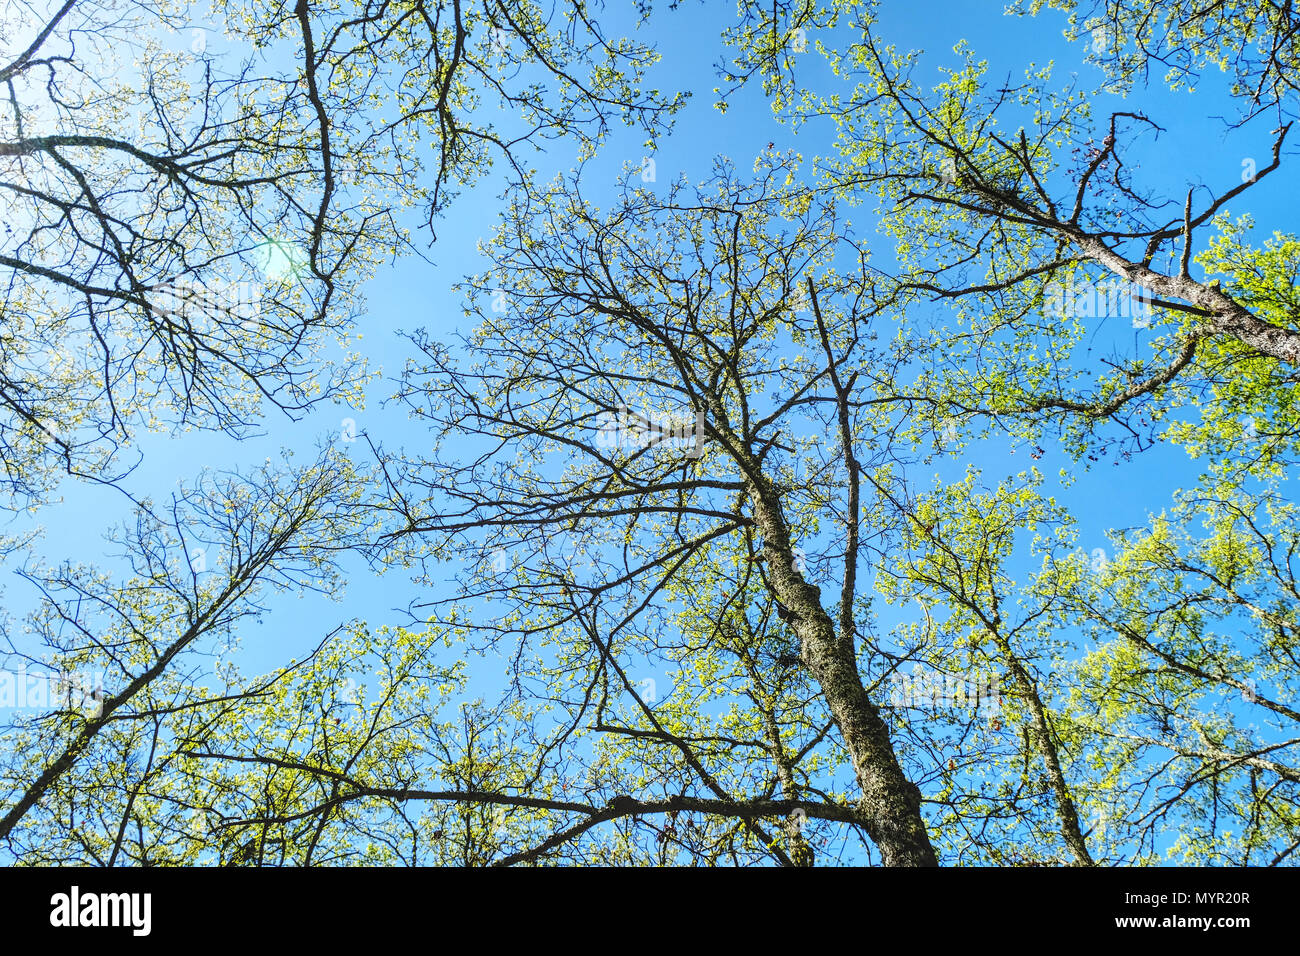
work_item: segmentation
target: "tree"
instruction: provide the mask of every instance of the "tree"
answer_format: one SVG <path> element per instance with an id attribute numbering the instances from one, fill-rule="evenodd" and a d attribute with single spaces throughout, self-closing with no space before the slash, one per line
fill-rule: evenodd
<path id="1" fill-rule="evenodd" d="M 852 768 L 854 797 L 821 803 L 864 828 L 888 864 L 934 864 L 919 797 L 894 755 L 888 725 L 858 674 L 858 566 L 862 521 L 889 480 L 865 418 L 895 356 L 875 339 L 859 257 L 833 208 L 781 182 L 794 171 L 790 161 L 773 159 L 747 185 L 724 163 L 697 194 L 679 181 L 662 197 L 629 187 L 616 209 L 602 216 L 585 201 L 575 180 L 537 200 L 521 196 L 492 244 L 495 270 L 470 284 L 483 325 L 468 342 L 478 360 L 468 369 L 452 369 L 440 344 L 417 339 L 428 361 L 411 371 L 401 395 L 442 440 L 468 435 L 479 450 L 469 462 L 460 443 L 444 458 L 390 460 L 393 489 L 426 488 L 428 504 L 395 492 L 393 541 L 415 554 L 464 555 L 477 570 L 462 601 L 488 600 L 505 607 L 498 626 L 483 625 L 483 610 L 455 614 L 494 639 L 517 636 L 515 693 L 540 680 L 563 714 L 551 750 L 586 726 L 615 739 L 614 781 L 625 788 L 648 759 L 672 777 L 661 800 L 676 792 L 729 806 L 767 797 L 774 786 L 811 816 L 819 805 L 800 796 L 828 786 L 805 779 L 798 756 L 820 762 L 821 738 L 834 728 L 838 758 Z M 683 683 L 661 701 L 647 700 L 631 675 L 655 659 L 675 663 Z M 726 706 L 743 708 L 721 721 L 686 704 L 696 694 L 720 697 L 726 686 Z M 820 452 L 802 433 L 824 427 L 835 446 Z M 531 648 L 534 636 L 558 643 L 553 651 Z M 730 747 L 755 749 L 735 767 Z M 565 540 L 580 543 L 578 557 L 563 554 Z M 668 594 L 685 605 L 674 612 L 662 606 Z M 754 837 L 770 843 L 768 832 L 749 822 Z M 781 350 L 788 342 L 801 351 L 791 361 Z M 488 305 L 504 289 L 505 309 Z M 845 256 L 851 271 L 834 271 Z"/>
<path id="2" fill-rule="evenodd" d="M 309 465 L 206 476 L 163 507 L 145 499 L 116 540 L 125 565 L 24 566 L 41 599 L 21 630 L 7 622 L 0 695 L 37 693 L 40 712 L 0 728 L 0 839 L 19 863 L 274 865 L 827 864 L 1121 865 L 1294 863 L 1297 825 L 1297 516 L 1285 479 L 1297 456 L 1298 240 L 1283 231 L 1259 242 L 1241 206 L 1284 175 L 1292 103 L 1289 7 L 1028 3 L 1022 13 L 1064 8 L 1113 83 L 1138 93 L 1158 61 L 1174 85 L 1205 82 L 1213 63 L 1231 72 L 1232 134 L 1268 149 L 1263 164 L 1215 187 L 1153 181 L 1137 167 L 1157 123 L 1140 108 L 1099 111 L 1100 92 L 1054 82 L 1046 69 L 996 84 L 966 44 L 939 85 L 918 83 L 919 57 L 883 42 L 872 2 L 742 3 L 721 77 L 724 110 L 741 84 L 759 80 L 782 120 L 835 122 L 837 154 L 810 164 L 769 144 L 748 175 L 721 158 L 702 184 L 625 182 L 597 204 L 585 162 L 617 117 L 656 137 L 682 100 L 641 89 L 652 48 L 610 37 L 585 4 L 230 5 L 243 55 L 164 55 L 140 25 L 183 22 L 173 13 L 131 9 L 142 69 L 87 97 L 81 27 L 121 30 L 86 0 L 61 6 L 7 58 L 0 183 L 19 200 L 0 362 L 9 492 L 30 504 L 53 482 L 44 443 L 73 471 L 117 483 L 115 447 L 147 416 L 243 431 L 268 401 L 296 414 L 323 397 L 353 395 L 361 366 L 326 377 L 321 333 L 346 335 L 367 268 L 414 245 L 398 218 L 410 205 L 430 230 L 458 191 L 504 159 L 511 185 L 484 272 L 462 283 L 472 330 L 447 343 L 417 330 L 392 403 L 429 427 L 433 451 L 364 435 L 373 469 L 326 450 Z M 273 597 L 386 570 L 425 588 L 399 625 L 351 616 L 301 656 L 250 678 L 228 658 L 250 620 L 292 621 Z M 1126 529 L 1071 484 L 1099 460 L 1167 465 L 1169 445 L 1192 452 Z M 574 143 L 580 168 L 545 185 L 526 169 L 518 147 L 554 138 Z M 263 270 L 269 303 L 250 313 L 213 284 L 232 261 Z M 856 84 L 849 92 L 807 84 L 810 53 Z M 1057 433 L 1066 458 L 1056 492 L 1036 465 Z M 845 215 L 872 208 L 886 240 L 869 243 Z M 164 95 L 188 84 L 200 97 L 196 125 Z M 423 135 L 434 145 L 428 169 L 406 147 Z"/>
<path id="3" fill-rule="evenodd" d="M 203 740 L 209 725 L 245 699 L 272 693 L 283 674 L 243 686 L 235 671 L 226 669 L 224 691 L 213 693 L 203 686 L 207 658 L 230 655 L 240 621 L 258 615 L 266 592 L 285 589 L 338 590 L 336 554 L 356 546 L 360 525 L 359 497 L 364 486 L 341 455 L 326 452 L 310 466 L 278 473 L 268 465 L 258 476 L 205 475 L 191 488 L 181 488 L 165 510 L 143 501 L 135 522 L 122 529 L 117 541 L 125 550 L 130 572 L 123 581 L 83 564 L 26 570 L 24 576 L 44 597 L 27 622 L 44 649 L 39 655 L 11 639 L 5 663 L 5 693 L 30 694 L 36 715 L 21 715 L 4 730 L 12 751 L 4 770 L 5 812 L 0 818 L 0 836 L 14 854 L 45 862 L 149 861 L 142 830 L 171 825 L 157 814 L 151 783 L 173 763 L 189 739 Z M 127 844 L 140 833 L 136 854 Z"/>
<path id="4" fill-rule="evenodd" d="M 917 355 L 940 355 L 922 392 L 936 419 L 992 420 L 1032 440 L 1045 425 L 1061 427 L 1082 452 L 1110 421 L 1121 426 L 1099 440 L 1131 454 L 1150 446 L 1174 409 L 1197 405 L 1204 421 L 1197 427 L 1171 423 L 1164 437 L 1213 452 L 1239 439 L 1243 409 L 1256 412 L 1255 430 L 1268 437 L 1252 467 L 1266 470 L 1294 459 L 1296 430 L 1290 407 L 1300 355 L 1300 329 L 1290 308 L 1292 237 L 1284 235 L 1255 250 L 1244 239 L 1251 220 L 1230 223 L 1226 208 L 1279 169 L 1290 124 L 1283 121 L 1266 142 L 1271 159 L 1218 189 L 1188 187 L 1169 197 L 1166 184 L 1143 184 L 1127 153 L 1160 127 L 1141 112 L 1121 111 L 1094 123 L 1094 96 L 1070 84 L 1057 90 L 1047 69 L 1030 69 L 1021 83 L 990 83 L 983 63 L 965 45 L 957 50 L 962 65 L 929 91 L 913 79 L 918 54 L 899 52 L 879 41 L 867 10 L 854 23 L 861 39 L 827 54 L 836 73 L 858 82 L 852 95 L 807 95 L 789 111 L 798 119 L 830 115 L 839 126 L 838 158 L 820 164 L 826 187 L 853 201 L 878 203 L 885 230 L 896 242 L 898 265 L 889 293 L 900 312 L 931 301 L 951 308 L 958 328 L 916 328 Z M 1150 331 L 1137 354 L 1092 355 L 1099 321 L 1109 315 Z"/>
<path id="5" fill-rule="evenodd" d="M 617 121 L 640 127 L 653 143 L 684 99 L 638 88 L 655 51 L 642 44 L 609 36 L 580 2 L 547 11 L 533 3 L 216 4 L 225 34 L 188 25 L 189 8 L 66 0 L 43 13 L 23 5 L 10 11 L 4 32 L 15 41 L 0 60 L 0 192 L 5 196 L 5 234 L 0 243 L 0 434 L 8 508 L 38 508 L 58 480 L 58 470 L 120 485 L 133 466 L 118 453 L 143 429 L 217 428 L 241 437 L 255 428 L 268 405 L 295 418 L 323 399 L 360 403 L 365 367 L 349 346 L 363 281 L 382 260 L 415 246 L 398 218 L 405 207 L 419 207 L 430 229 L 459 189 L 486 175 L 495 158 L 521 178 L 525 146 L 567 136 L 589 155 Z M 66 705 L 36 724 L 13 727 L 14 758 L 0 836 L 44 860 L 148 861 L 171 825 L 150 787 L 182 760 L 185 739 L 278 685 L 294 666 L 244 692 L 214 698 L 190 685 L 195 649 L 251 611 L 250 592 L 307 564 L 326 572 L 336 551 L 357 544 L 333 509 L 359 490 L 345 461 L 326 455 L 291 494 L 269 472 L 260 486 L 216 483 L 184 494 L 165 518 L 146 505 L 124 541 L 134 576 L 126 585 L 78 566 L 29 573 L 46 599 L 32 626 L 53 645 L 55 674 L 103 668 L 99 711 L 83 718 Z M 198 550 L 241 557 L 218 588 L 219 573 L 172 567 L 214 518 L 220 540 Z M 56 837 L 58 815 L 103 787 L 117 788 L 123 799 L 101 801 L 94 812 L 119 827 L 103 834 L 85 821 Z M 99 752 L 118 753 L 123 771 L 109 783 L 87 764 Z M 235 520 L 209 512 L 205 494 L 229 505 Z M 64 648 L 55 634 L 81 632 L 83 642 Z M 14 640 L 14 661 L 32 653 L 28 640 Z M 344 348 L 337 361 L 326 354 L 332 338 Z"/>
<path id="6" fill-rule="evenodd" d="M 1296 523 L 1294 503 L 1274 485 L 1250 493 L 1219 479 L 1179 496 L 1173 508 L 1153 518 L 1150 526 L 1116 536 L 1116 558 L 1099 571 L 1082 575 L 1069 600 L 1096 644 L 1074 670 L 1067 710 L 1079 761 L 1090 765 L 1111 805 L 1104 817 L 1113 845 L 1139 846 L 1155 858 L 1162 844 L 1172 842 L 1173 859 L 1230 865 L 1274 865 L 1291 860 L 1296 851 L 1297 752 L 1294 675 L 1297 631 Z"/>
<path id="7" fill-rule="evenodd" d="M 1004 435 L 1038 442 L 1049 423 L 1062 427 L 1076 456 L 1094 461 L 1119 445 L 1124 460 L 1166 440 L 1214 460 L 1193 493 L 1176 496 L 1176 519 L 1156 518 L 1146 538 L 1119 532 L 1116 561 L 1048 556 L 1044 574 L 1020 593 L 1033 611 L 1012 629 L 1030 625 L 1045 687 L 1005 634 L 987 523 L 966 513 L 955 545 L 936 530 L 901 576 L 938 592 L 953 618 L 992 642 L 1031 713 L 1022 751 L 1037 743 L 1055 799 L 1063 839 L 1077 859 L 1152 860 L 1173 832 L 1184 858 L 1281 862 L 1294 851 L 1285 830 L 1292 801 L 1287 759 L 1259 763 L 1262 753 L 1290 754 L 1284 717 L 1272 716 L 1270 729 L 1240 727 L 1258 695 L 1238 672 L 1269 671 L 1294 636 L 1273 609 L 1289 601 L 1288 503 L 1276 483 L 1295 460 L 1294 394 L 1300 333 L 1294 307 L 1294 237 L 1280 232 L 1257 248 L 1246 240 L 1252 217 L 1228 218 L 1227 208 L 1281 168 L 1293 101 L 1290 8 L 1104 2 L 1071 19 L 1068 35 L 1104 34 L 1091 50 L 1130 90 L 1159 59 L 1174 86 L 1191 84 L 1210 63 L 1230 71 L 1242 114 L 1235 128 L 1260 143 L 1248 120 L 1270 111 L 1277 117 L 1264 163 L 1246 160 L 1240 182 L 1161 195 L 1167 184 L 1141 184 L 1135 166 L 1140 136 L 1160 128 L 1141 112 L 1117 112 L 1094 123 L 1094 95 L 1073 85 L 1054 90 L 1047 70 L 1030 70 L 1021 83 L 987 81 L 984 64 L 962 45 L 960 66 L 931 91 L 914 82 L 916 59 L 879 41 L 870 4 L 834 3 L 812 16 L 852 21 L 861 40 L 827 53 L 834 71 L 860 81 L 852 95 L 803 92 L 784 112 L 796 122 L 829 115 L 838 123 L 840 159 L 821 162 L 825 186 L 843 199 L 875 203 L 897 252 L 898 271 L 877 281 L 878 303 L 907 317 L 915 362 L 925 368 L 913 392 L 917 439 L 955 423 L 964 443 Z M 1104 317 L 1118 315 L 1147 330 L 1150 354 L 1095 361 L 1090 346 Z M 959 483 L 934 493 L 951 510 L 973 491 Z M 1071 523 L 1061 514 L 1027 511 L 1023 527 Z M 926 300 L 953 311 L 929 327 L 917 317 Z M 1216 825 L 1226 818 L 1244 827 L 1245 838 L 1225 842 Z M 1074 808 L 1087 804 L 1102 822 L 1085 831 Z M 1186 529 L 1199 513 L 1214 533 L 1200 541 Z M 979 499 L 977 511 L 998 515 L 997 496 Z M 975 814 L 984 833 L 995 813 L 986 803 Z M 1078 623 L 1100 645 L 1093 651 L 1074 635 Z M 1005 541 L 1009 526 L 997 523 L 992 541 Z M 1246 581 L 1261 589 L 1246 598 L 1236 589 Z"/>
<path id="8" fill-rule="evenodd" d="M 958 725 L 952 747 L 959 754 L 941 776 L 945 817 L 934 826 L 968 862 L 1066 862 L 1086 866 L 1094 863 L 1076 803 L 1072 747 L 1061 738 L 1060 718 L 1048 701 L 1054 671 L 1063 665 L 1070 649 L 1060 633 L 1071 612 L 1068 599 L 1079 570 L 1068 561 L 1056 564 L 1072 542 L 1069 514 L 1035 490 L 1042 477 L 1035 472 L 1011 479 L 984 493 L 979 487 L 979 476 L 972 470 L 963 480 L 945 484 L 917 501 L 916 515 L 894 567 L 886 568 L 882 591 L 895 597 L 913 594 L 926 605 L 927 627 L 908 646 L 905 657 L 927 663 L 933 673 L 996 674 L 998 678 L 960 689 L 985 695 L 991 684 L 995 697 L 982 701 L 988 719 L 984 727 Z M 1011 578 L 1007 565 L 1029 529 L 1040 533 L 1034 547 L 1054 563 L 1027 586 Z M 929 722 L 909 720 L 904 732 L 920 746 L 933 746 Z M 992 821 L 999 816 L 1013 821 L 1009 833 Z M 966 773 L 980 765 L 1002 770 L 998 773 Z M 1017 833 L 1027 826 L 1035 838 L 1024 842 Z"/>
<path id="9" fill-rule="evenodd" d="M 398 217 L 404 207 L 419 207 L 431 228 L 458 188 L 478 180 L 500 158 L 520 177 L 523 146 L 566 135 L 589 154 L 618 118 L 642 128 L 653 142 L 683 100 L 637 87 L 655 52 L 639 43 L 608 38 L 582 2 L 564 3 L 548 16 L 538 4 L 497 2 L 312 4 L 218 3 L 213 11 L 227 23 L 223 39 L 188 25 L 188 5 L 147 6 L 67 0 L 40 19 L 25 6 L 16 8 L 7 31 L 18 40 L 0 64 L 0 191 L 5 197 L 5 233 L 1 245 L 0 435 L 6 490 L 19 508 L 40 500 L 57 478 L 51 467 L 112 482 L 128 467 L 116 452 L 141 428 L 210 427 L 245 435 L 266 403 L 294 417 L 322 399 L 359 401 L 364 374 L 358 353 L 347 351 L 361 284 L 378 264 L 413 245 Z M 332 338 L 346 351 L 328 366 L 321 359 Z M 184 30 L 181 50 L 163 38 Z"/>
<path id="10" fill-rule="evenodd" d="M 1147 0 L 1107 0 L 1082 4 L 1071 0 L 1030 0 L 1016 4 L 1015 11 L 1038 16 L 1047 7 L 1068 13 L 1067 38 L 1087 38 L 1090 58 L 1107 71 L 1112 89 L 1128 89 L 1149 81 L 1152 70 L 1164 70 L 1163 79 L 1176 89 L 1195 88 L 1212 66 L 1232 76 L 1231 93 L 1241 101 L 1241 121 L 1273 111 L 1292 113 L 1290 101 L 1297 91 L 1296 35 L 1300 22 L 1290 4 L 1255 4 L 1231 2 L 1208 4 L 1180 1 L 1154 3 Z"/>

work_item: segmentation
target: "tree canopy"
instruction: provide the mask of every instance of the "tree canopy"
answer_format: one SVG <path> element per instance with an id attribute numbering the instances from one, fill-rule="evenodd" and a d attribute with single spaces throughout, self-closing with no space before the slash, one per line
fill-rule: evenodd
<path id="1" fill-rule="evenodd" d="M 27 865 L 1018 865 L 1291 864 L 1300 845 L 1300 527 L 1289 479 L 1300 457 L 1300 240 L 1281 221 L 1295 106 L 1295 15 L 1288 5 L 1031 0 L 1005 13 L 1077 59 L 1072 73 L 1010 43 L 989 60 L 965 39 L 943 56 L 922 52 L 887 0 L 746 0 L 725 14 L 677 2 L 620 11 L 583 0 L 217 3 L 201 16 L 184 4 L 70 0 L 6 5 L 0 59 L 0 447 L 4 458 L 6 610 L 0 621 L 0 845 L 6 861 Z M 393 275 L 420 277 L 409 299 L 452 302 L 459 320 L 393 322 L 376 303 Z M 1159 152 L 1182 129 L 1228 146 L 1203 168 Z M 717 101 L 695 96 L 669 72 L 704 45 Z M 691 145 L 711 121 L 757 139 L 717 157 Z M 477 254 L 454 286 L 437 265 L 449 237 Z M 84 533 L 101 518 L 114 525 L 101 548 Z M 266 431 L 286 450 L 263 458 Z"/>

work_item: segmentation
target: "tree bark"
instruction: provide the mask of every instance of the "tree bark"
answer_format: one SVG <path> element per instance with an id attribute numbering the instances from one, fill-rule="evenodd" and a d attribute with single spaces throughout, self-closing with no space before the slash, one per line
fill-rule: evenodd
<path id="1" fill-rule="evenodd" d="M 1119 276 L 1164 297 L 1181 299 L 1192 304 L 1203 316 L 1204 323 L 1215 332 L 1234 339 L 1264 355 L 1291 366 L 1300 365 L 1300 331 L 1275 325 L 1259 317 L 1215 286 L 1200 283 L 1187 276 L 1169 276 L 1124 258 L 1097 238 L 1076 232 L 1073 238 L 1084 253 Z"/>
<path id="2" fill-rule="evenodd" d="M 905 777 L 893 749 L 888 729 L 861 682 L 853 650 L 838 639 L 833 620 L 821 605 L 819 588 L 807 582 L 796 568 L 787 526 L 774 490 L 760 474 L 750 481 L 750 497 L 758 527 L 762 533 L 769 580 L 776 599 L 791 613 L 790 624 L 799 639 L 802 659 L 821 688 L 849 752 L 861 791 L 861 807 L 870 839 L 878 846 L 887 866 L 938 866 L 920 809 L 921 795 L 919 788 Z"/>

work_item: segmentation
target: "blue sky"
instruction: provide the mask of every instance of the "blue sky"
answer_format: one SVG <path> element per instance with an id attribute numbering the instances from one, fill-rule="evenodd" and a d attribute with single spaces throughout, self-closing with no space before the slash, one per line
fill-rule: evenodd
<path id="1" fill-rule="evenodd" d="M 339 440 L 345 418 L 388 448 L 428 449 L 428 437 L 401 407 L 383 404 L 412 346 L 400 333 L 421 328 L 447 343 L 465 326 L 454 282 L 486 266 L 474 249 L 496 222 L 501 181 L 494 177 L 464 192 L 438 226 L 438 241 L 426 261 L 407 256 L 367 284 L 358 348 L 383 376 L 369 387 L 365 409 L 324 406 L 297 423 L 269 413 L 258 436 L 241 441 L 202 432 L 144 436 L 138 443 L 143 465 L 122 484 L 134 495 L 161 497 L 200 468 L 249 468 L 289 447 L 305 459 L 320 440 Z M 725 53 L 719 37 L 735 10 L 728 2 L 686 3 L 679 12 L 657 11 L 646 29 L 664 57 L 649 82 L 663 90 L 690 89 L 694 96 L 654 155 L 658 184 L 683 174 L 696 182 L 709 174 L 716 155 L 727 155 L 743 174 L 768 143 L 797 150 L 807 162 L 833 152 L 833 130 L 828 123 L 811 123 L 795 131 L 777 122 L 757 82 L 737 93 L 725 115 L 714 110 L 715 65 Z M 988 483 L 1035 464 L 1050 477 L 1063 467 L 1078 477 L 1070 487 L 1049 487 L 1078 519 L 1083 548 L 1107 547 L 1105 530 L 1146 524 L 1148 514 L 1169 504 L 1174 490 L 1192 485 L 1202 469 L 1178 449 L 1160 445 L 1118 466 L 1104 461 L 1087 472 L 1047 441 L 1044 459 L 1031 463 L 1027 446 L 1013 451 L 1004 440 L 972 446 L 962 457 L 933 467 L 947 477 L 960 476 L 969 461 L 984 469 Z M 1068 44 L 1060 37 L 1065 18 L 1048 10 L 1037 19 L 1002 16 L 1000 3 L 885 4 L 876 31 L 892 44 L 926 51 L 922 69 L 940 81 L 939 67 L 959 64 L 951 48 L 962 39 L 990 63 L 990 76 L 1021 76 L 1030 62 L 1056 61 L 1058 79 L 1076 70 L 1085 86 L 1099 80 L 1100 72 L 1082 61 L 1082 43 Z M 1134 98 L 1113 101 L 1116 109 L 1140 108 L 1168 130 L 1141 148 L 1141 173 L 1171 196 L 1199 181 L 1221 190 L 1239 181 L 1244 157 L 1264 163 L 1271 143 L 1266 119 L 1228 136 L 1219 117 L 1233 112 L 1213 82 L 1194 94 L 1168 92 L 1157 82 Z M 249 673 L 267 670 L 303 653 L 340 621 L 359 616 L 374 625 L 405 623 L 400 608 L 431 595 L 396 569 L 379 576 L 356 559 L 350 565 L 346 593 L 335 601 L 319 595 L 275 597 L 264 624 L 244 628 L 240 665 Z M 48 563 L 69 559 L 113 564 L 100 541 L 103 531 L 127 518 L 126 499 L 112 489 L 64 480 L 61 503 L 36 516 L 46 532 L 36 551 Z M 596 202 L 612 199 L 621 166 L 640 168 L 646 153 L 636 133 L 619 130 L 584 170 L 584 189 Z M 1262 234 L 1294 222 L 1298 204 L 1279 179 L 1259 185 L 1233 213 L 1252 212 Z M 575 157 L 564 144 L 554 144 L 531 161 L 544 179 L 570 168 Z M 33 596 L 30 586 L 12 575 L 0 566 L 4 603 L 12 614 L 21 613 Z M 827 91 L 839 82 L 812 51 L 800 57 L 800 79 Z M 883 625 L 908 619 L 914 608 L 883 612 Z M 622 3 L 608 9 L 611 34 L 631 26 L 618 23 Z M 862 233 L 871 231 L 871 216 L 866 208 L 852 214 Z M 478 666 L 484 695 L 496 664 Z M 880 237 L 876 261 L 888 262 L 888 244 Z M 919 470 L 911 476 L 924 488 L 929 477 Z M 1121 325 L 1116 336 L 1142 335 Z M 348 446 L 361 457 L 364 443 Z"/>
<path id="2" fill-rule="evenodd" d="M 124 484 L 135 496 L 165 494 L 179 480 L 190 480 L 198 467 L 226 468 L 257 465 L 286 447 L 307 455 L 318 441 L 341 436 L 345 418 L 388 447 L 427 447 L 424 430 L 400 408 L 383 404 L 412 346 L 401 333 L 424 327 L 432 337 L 451 343 L 456 332 L 467 330 L 453 283 L 486 266 L 475 245 L 489 236 L 499 207 L 500 178 L 492 177 L 465 191 L 438 226 L 438 242 L 427 252 L 432 263 L 411 256 L 385 269 L 365 287 L 366 307 L 357 327 L 364 337 L 356 346 L 381 377 L 369 386 L 364 410 L 325 405 L 296 423 L 272 412 L 262 419 L 262 435 L 242 440 L 196 431 L 179 435 L 145 435 L 137 442 L 143 463 Z M 715 64 L 724 53 L 718 34 L 730 21 L 731 5 L 710 2 L 652 16 L 647 30 L 664 57 L 649 78 L 659 89 L 689 89 L 695 94 L 656 153 L 648 154 L 634 132 L 619 130 L 584 171 L 584 190 L 598 202 L 612 200 L 622 165 L 638 168 L 652 154 L 659 184 L 684 174 L 695 182 L 708 175 L 716 156 L 731 157 L 742 175 L 768 142 L 798 151 L 807 163 L 834 150 L 831 124 L 812 122 L 794 131 L 776 121 L 756 82 L 735 95 L 725 115 L 714 110 Z M 1060 36 L 1061 18 L 1049 11 L 1035 19 L 997 15 L 998 4 L 946 3 L 918 15 L 917 7 L 885 3 L 877 33 L 899 46 L 923 49 L 935 81 L 942 79 L 938 67 L 958 64 L 951 47 L 964 38 L 990 65 L 990 76 L 1023 73 L 1031 49 L 1034 62 L 1056 61 L 1058 77 L 1077 70 L 1086 84 L 1099 71 L 1081 61 L 1081 44 L 1068 45 Z M 1240 140 L 1251 139 L 1262 165 L 1270 141 L 1260 123 L 1229 139 L 1213 116 L 1230 112 L 1225 101 L 1207 93 L 1170 93 L 1157 86 L 1127 100 L 1112 98 L 1117 109 L 1138 106 L 1167 128 L 1142 157 L 1141 168 L 1157 186 L 1202 182 L 1219 187 L 1236 182 L 1246 153 Z M 1069 504 L 1098 545 L 1104 528 L 1136 525 L 1197 474 L 1178 449 L 1156 448 L 1127 465 L 1096 467 L 1071 488 Z M 94 558 L 98 533 L 126 516 L 118 492 L 65 479 L 60 489 L 64 504 L 37 516 L 47 535 L 40 550 L 50 557 Z M 367 618 L 404 601 L 399 573 L 376 579 L 361 573 L 350 582 L 344 610 L 365 609 Z M 1279 179 L 1261 183 L 1248 197 L 1261 233 L 1285 226 L 1296 206 Z M 1006 446 L 970 449 L 967 454 L 993 475 L 1029 466 L 1027 448 L 1010 455 Z M 532 161 L 543 178 L 572 169 L 573 156 L 564 143 L 552 144 Z M 822 90 L 839 82 L 811 51 L 799 58 L 800 78 Z M 295 612 L 296 621 L 326 623 L 339 610 L 311 600 Z M 1045 473 L 1079 468 L 1046 444 L 1048 453 L 1037 465 Z M 869 209 L 851 213 L 861 233 L 871 229 Z M 888 240 L 882 236 L 875 245 L 876 261 L 888 263 Z M 1119 321 L 1119 336 L 1141 336 Z"/>

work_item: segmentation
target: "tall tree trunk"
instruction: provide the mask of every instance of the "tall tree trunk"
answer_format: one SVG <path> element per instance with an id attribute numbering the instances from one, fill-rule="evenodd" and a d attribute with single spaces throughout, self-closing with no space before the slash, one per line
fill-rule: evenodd
<path id="1" fill-rule="evenodd" d="M 787 525 L 774 490 L 759 473 L 750 483 L 750 495 L 758 528 L 762 534 L 769 581 L 777 599 L 790 614 L 789 622 L 800 641 L 802 658 L 822 690 L 851 757 L 861 792 L 861 808 L 866 818 L 868 835 L 881 851 L 886 866 L 937 866 L 937 860 L 920 811 L 921 795 L 918 787 L 906 778 L 896 758 L 887 727 L 861 681 L 853 649 L 838 638 L 833 620 L 821 605 L 820 589 L 806 581 L 796 567 Z"/>

